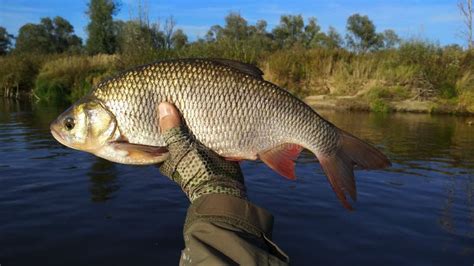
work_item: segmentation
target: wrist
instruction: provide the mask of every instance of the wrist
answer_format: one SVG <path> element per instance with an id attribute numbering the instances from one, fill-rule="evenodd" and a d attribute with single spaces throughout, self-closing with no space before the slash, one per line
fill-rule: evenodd
<path id="1" fill-rule="evenodd" d="M 234 179 L 227 177 L 215 177 L 207 182 L 201 183 L 198 186 L 186 188 L 187 187 L 182 186 L 183 191 L 185 192 L 191 202 L 193 202 L 202 196 L 206 195 L 215 194 L 220 194 L 224 195 L 233 196 L 242 199 L 247 199 L 246 188 L 244 184 Z"/>

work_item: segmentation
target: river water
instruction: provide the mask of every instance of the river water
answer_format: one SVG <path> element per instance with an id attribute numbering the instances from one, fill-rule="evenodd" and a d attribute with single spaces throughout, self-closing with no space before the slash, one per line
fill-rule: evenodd
<path id="1" fill-rule="evenodd" d="M 387 154 L 393 163 L 393 167 L 385 170 L 356 172 L 358 195 L 355 211 L 349 213 L 340 205 L 321 170 L 311 154 L 303 152 L 297 162 L 297 181 L 287 181 L 259 162 L 242 163 L 251 201 L 275 214 L 273 239 L 290 257 L 293 265 L 472 265 L 474 261 L 474 127 L 466 123 L 474 118 L 418 114 L 401 114 L 379 115 L 374 114 L 324 111 L 322 115 L 340 127 L 376 145 Z M 63 147 L 53 139 L 49 132 L 49 123 L 66 107 L 0 100 L 0 265 L 177 265 L 183 244 L 182 228 L 188 203 L 179 187 L 161 175 L 155 166 L 138 167 L 114 164 L 85 153 Z"/>

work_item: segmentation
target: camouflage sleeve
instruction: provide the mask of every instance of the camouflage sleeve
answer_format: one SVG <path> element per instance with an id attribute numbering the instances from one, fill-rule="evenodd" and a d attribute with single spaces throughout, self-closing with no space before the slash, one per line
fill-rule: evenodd
<path id="1" fill-rule="evenodd" d="M 231 264 L 248 265 L 288 265 L 289 260 L 286 254 L 271 241 L 271 235 L 273 223 L 273 216 L 265 210 L 254 205 L 246 200 L 220 194 L 212 194 L 203 196 L 193 202 L 188 211 L 184 232 L 185 248 L 181 253 L 180 265 L 227 265 Z"/>
<path id="2" fill-rule="evenodd" d="M 211 150 L 194 140 L 185 127 L 176 127 L 163 132 L 163 137 L 167 145 L 170 155 L 169 159 L 159 168 L 161 172 L 179 184 L 190 200 L 192 202 L 203 195 L 212 194 L 222 194 L 231 195 L 240 198 L 246 198 L 246 193 L 243 176 L 238 162 L 233 162 L 227 161 Z"/>
<path id="3" fill-rule="evenodd" d="M 161 172 L 179 184 L 192 203 L 189 208 L 184 229 L 185 248 L 182 252 L 180 265 L 225 265 L 230 264 L 253 265 L 284 265 L 288 264 L 288 258 L 271 240 L 273 217 L 267 211 L 252 204 L 246 200 L 246 192 L 242 173 L 238 163 L 227 161 L 192 138 L 185 127 L 177 127 L 163 132 L 163 137 L 168 146 L 170 156 L 160 168 Z"/>

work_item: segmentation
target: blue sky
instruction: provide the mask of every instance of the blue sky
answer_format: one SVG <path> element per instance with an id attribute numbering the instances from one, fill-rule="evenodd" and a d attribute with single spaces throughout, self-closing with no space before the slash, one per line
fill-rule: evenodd
<path id="1" fill-rule="evenodd" d="M 202 1 L 182 0 L 162 1 L 142 0 L 143 5 L 147 7 L 151 22 L 163 21 L 171 15 L 176 19 L 178 28 L 182 28 L 193 41 L 198 36 L 203 37 L 211 25 L 218 24 L 223 25 L 225 16 L 231 11 L 238 12 L 252 24 L 261 19 L 267 20 L 270 29 L 277 25 L 282 14 L 301 14 L 306 18 L 312 16 L 316 17 L 323 30 L 327 30 L 327 26 L 334 26 L 339 32 L 344 33 L 347 17 L 354 13 L 358 13 L 368 15 L 376 25 L 378 32 L 389 28 L 395 30 L 402 38 L 420 38 L 438 42 L 443 45 L 453 43 L 464 44 L 458 33 L 461 31 L 463 24 L 456 5 L 457 0 L 401 0 L 393 1 L 371 0 L 335 0 L 331 1 L 313 0 L 288 0 L 284 1 L 264 0 L 243 0 L 239 1 L 209 0 Z M 8 32 L 16 35 L 22 25 L 29 22 L 38 23 L 40 18 L 48 16 L 53 17 L 59 15 L 69 20 L 74 27 L 77 34 L 85 40 L 86 36 L 85 27 L 88 21 L 85 13 L 87 6 L 88 0 L 40 0 L 36 1 L 16 0 L 0 0 L 0 25 L 7 28 Z M 120 0 L 121 8 L 115 19 L 127 20 L 136 16 L 139 0 Z"/>

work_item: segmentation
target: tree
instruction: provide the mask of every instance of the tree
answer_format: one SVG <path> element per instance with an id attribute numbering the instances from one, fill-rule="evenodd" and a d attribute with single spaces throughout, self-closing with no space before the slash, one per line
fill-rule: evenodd
<path id="1" fill-rule="evenodd" d="M 206 34 L 205 38 L 207 42 L 213 42 L 222 37 L 223 28 L 219 25 L 214 25 L 213 24 Z"/>
<path id="2" fill-rule="evenodd" d="M 117 50 L 121 53 L 123 58 L 127 65 L 132 65 L 144 63 L 155 57 L 160 49 L 164 49 L 166 45 L 164 33 L 159 30 L 159 24 L 153 24 L 149 25 L 148 22 L 138 19 L 123 22 L 119 21 L 115 22 L 117 30 L 117 41 L 118 45 Z"/>
<path id="3" fill-rule="evenodd" d="M 172 45 L 172 38 L 174 31 L 175 25 L 176 27 L 176 22 L 173 17 L 174 16 L 170 16 L 165 22 L 164 29 L 165 43 L 166 49 L 171 49 Z"/>
<path id="4" fill-rule="evenodd" d="M 60 53 L 68 51 L 77 51 L 81 49 L 82 43 L 82 39 L 75 35 L 73 26 L 66 20 L 60 16 L 56 16 L 53 20 L 53 27 L 50 33 L 54 39 L 56 52 Z"/>
<path id="5" fill-rule="evenodd" d="M 394 30 L 388 29 L 382 33 L 383 44 L 384 48 L 389 48 L 387 49 L 393 48 L 400 44 L 401 40 Z"/>
<path id="6" fill-rule="evenodd" d="M 267 28 L 267 22 L 264 20 L 258 20 L 256 23 L 255 27 L 256 31 L 257 34 L 266 35 L 267 35 L 266 26 Z"/>
<path id="7" fill-rule="evenodd" d="M 280 24 L 273 30 L 273 34 L 276 42 L 278 43 L 280 47 L 288 47 L 298 42 L 302 42 L 304 38 L 304 31 L 303 33 L 304 25 L 304 21 L 302 16 L 300 15 L 295 16 L 291 15 L 284 15 L 280 17 Z"/>
<path id="8" fill-rule="evenodd" d="M 271 46 L 271 41 L 266 30 L 267 23 L 263 20 L 257 21 L 256 25 L 249 25 L 247 21 L 239 13 L 231 12 L 225 18 L 226 23 L 224 27 L 217 25 L 211 27 L 205 36 L 207 51 L 212 51 L 212 55 L 215 56 L 235 59 L 245 62 L 250 62 L 254 63 L 262 55 L 263 51 Z M 204 46 L 202 40 L 197 44 L 191 46 L 195 48 L 199 46 L 201 50 Z"/>
<path id="9" fill-rule="evenodd" d="M 74 28 L 68 21 L 61 17 L 58 16 L 53 19 L 48 17 L 44 18 L 41 18 L 40 24 L 34 24 L 30 23 L 26 24 L 20 28 L 18 37 L 16 41 L 16 51 L 21 52 L 48 53 L 60 53 L 80 50 L 82 45 L 82 41 L 78 36 L 74 34 Z"/>
<path id="10" fill-rule="evenodd" d="M 12 43 L 13 35 L 9 34 L 6 29 L 6 28 L 0 26 L 0 55 L 4 55 L 8 53 L 10 50 Z"/>
<path id="11" fill-rule="evenodd" d="M 115 52 L 117 46 L 114 23 L 113 20 L 113 16 L 117 12 L 118 8 L 117 4 L 112 0 L 91 0 L 88 6 L 88 11 L 85 13 L 90 17 L 90 21 L 87 27 L 88 37 L 86 48 L 89 54 L 95 54 L 102 53 L 111 54 Z"/>
<path id="12" fill-rule="evenodd" d="M 461 33 L 466 40 L 468 48 L 473 50 L 474 46 L 474 39 L 473 33 L 474 35 L 474 28 L 473 30 L 474 25 L 473 18 L 474 10 L 473 1 L 471 0 L 464 0 L 458 2 L 458 7 L 463 18 L 463 21 L 466 27 L 466 29 L 461 32 Z"/>
<path id="13" fill-rule="evenodd" d="M 371 50 L 376 50 L 383 46 L 383 39 L 381 35 L 376 33 L 376 29 L 374 24 L 367 16 L 363 16 L 359 14 L 353 14 L 348 18 L 346 27 L 348 32 L 346 36 L 347 45 L 354 51 L 364 53 Z"/>
<path id="14" fill-rule="evenodd" d="M 172 47 L 176 49 L 182 49 L 188 42 L 188 38 L 186 34 L 180 29 L 179 29 L 174 32 L 172 38 L 171 36 Z"/>
<path id="15" fill-rule="evenodd" d="M 247 39 L 249 31 L 248 24 L 247 22 L 240 14 L 231 12 L 225 19 L 226 23 L 225 27 L 224 27 L 222 32 L 223 36 L 228 38 L 232 40 L 242 40 Z"/>
<path id="16" fill-rule="evenodd" d="M 82 40 L 78 36 L 74 34 L 74 29 L 72 25 L 65 19 L 57 15 L 54 19 L 47 17 L 41 19 L 41 24 L 45 29 L 49 36 L 52 47 L 53 52 L 60 53 L 71 51 L 77 51 L 81 48 L 82 44 Z"/>
<path id="17" fill-rule="evenodd" d="M 341 36 L 334 27 L 330 26 L 328 29 L 327 33 L 324 38 L 322 44 L 325 47 L 329 49 L 333 49 L 340 48 L 344 45 L 343 40 Z"/>
<path id="18" fill-rule="evenodd" d="M 40 53 L 53 53 L 53 48 L 51 44 L 51 40 L 49 35 L 47 31 L 43 26 L 39 24 L 27 23 L 20 28 L 18 36 L 16 42 L 15 51 L 21 52 Z"/>
<path id="19" fill-rule="evenodd" d="M 308 23 L 304 28 L 304 43 L 305 47 L 310 48 L 316 47 L 321 45 L 325 37 L 325 33 L 321 32 L 321 28 L 317 23 L 317 22 L 316 18 L 312 17 L 308 19 Z"/>

